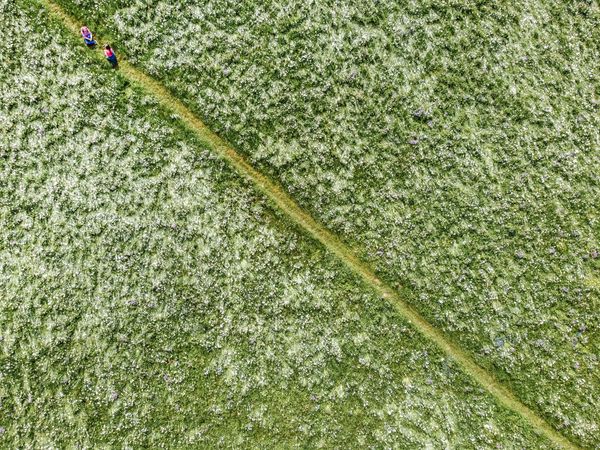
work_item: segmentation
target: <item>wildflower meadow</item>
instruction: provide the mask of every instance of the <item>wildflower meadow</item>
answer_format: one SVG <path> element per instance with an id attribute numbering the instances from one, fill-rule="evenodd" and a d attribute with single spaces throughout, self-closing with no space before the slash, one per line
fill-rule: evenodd
<path id="1" fill-rule="evenodd" d="M 105 65 L 34 0 L 0 0 L 0 290 L 0 448 L 145 448 L 386 447 L 551 447 L 521 417 L 503 406 L 405 321 L 385 299 L 379 297 L 326 250 L 283 217 L 248 183 L 205 147 L 148 93 Z"/>
<path id="2" fill-rule="evenodd" d="M 72 12 L 118 40 L 130 60 L 164 83 L 259 168 L 277 180 L 308 211 L 347 242 L 433 324 L 443 330 L 507 385 L 530 407 L 582 446 L 600 446 L 600 218 L 600 71 L 600 12 L 597 1 L 556 2 L 552 0 L 486 1 L 299 1 L 234 2 L 219 0 L 178 3 L 153 0 L 59 0 Z"/>
<path id="3" fill-rule="evenodd" d="M 529 421 L 502 403 L 329 250 L 291 220 L 145 89 L 95 55 L 37 0 L 0 0 L 0 448 L 554 448 Z M 600 14 L 597 2 L 511 1 L 255 1 L 57 0 L 70 14 L 110 40 L 118 55 L 158 80 L 234 147 L 375 269 L 410 305 L 572 443 L 591 448 L 600 446 L 600 71 Z"/>

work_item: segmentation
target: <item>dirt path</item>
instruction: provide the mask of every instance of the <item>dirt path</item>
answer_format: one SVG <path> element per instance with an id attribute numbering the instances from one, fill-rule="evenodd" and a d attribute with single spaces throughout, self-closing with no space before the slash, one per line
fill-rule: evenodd
<path id="1" fill-rule="evenodd" d="M 227 160 L 236 171 L 253 182 L 259 190 L 263 193 L 290 219 L 339 258 L 348 268 L 358 275 L 371 287 L 396 307 L 399 312 L 420 332 L 460 365 L 462 369 L 496 398 L 500 404 L 516 412 L 526 420 L 534 430 L 550 439 L 554 443 L 560 447 L 573 449 L 578 448 L 522 402 L 506 387 L 499 382 L 493 375 L 482 368 L 463 350 L 400 298 L 397 292 L 379 279 L 369 265 L 362 261 L 335 235 L 329 231 L 304 210 L 276 183 L 253 167 L 230 145 L 214 133 L 193 113 L 167 90 L 162 83 L 155 80 L 121 58 L 119 62 L 120 72 L 123 76 L 136 83 L 153 96 L 165 107 L 179 115 L 185 126 L 195 133 L 208 147 Z M 42 4 L 72 32 L 79 35 L 80 24 L 58 5 L 49 0 L 41 0 Z M 97 42 L 104 42 L 100 36 L 95 36 Z M 104 59 L 100 49 L 95 54 Z"/>

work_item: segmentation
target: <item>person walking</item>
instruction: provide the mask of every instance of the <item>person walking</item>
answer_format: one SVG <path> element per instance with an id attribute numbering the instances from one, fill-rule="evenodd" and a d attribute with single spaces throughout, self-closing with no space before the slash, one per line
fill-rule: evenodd
<path id="1" fill-rule="evenodd" d="M 91 32 L 87 26 L 82 26 L 80 31 L 86 45 L 91 48 L 95 46 L 96 45 L 96 41 L 94 40 Z"/>
<path id="2" fill-rule="evenodd" d="M 113 68 L 116 68 L 118 65 L 117 57 L 112 49 L 108 43 L 104 47 L 104 53 L 106 58 L 111 64 Z"/>

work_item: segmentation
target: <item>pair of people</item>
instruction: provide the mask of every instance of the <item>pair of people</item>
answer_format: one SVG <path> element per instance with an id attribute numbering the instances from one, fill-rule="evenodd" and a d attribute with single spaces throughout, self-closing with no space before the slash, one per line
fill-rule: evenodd
<path id="1" fill-rule="evenodd" d="M 87 26 L 83 26 L 80 31 L 86 45 L 90 48 L 95 48 L 96 44 L 97 44 L 93 37 L 92 33 Z M 118 66 L 118 61 L 114 52 L 108 43 L 104 47 L 104 54 L 106 58 L 111 64 L 114 69 Z"/>

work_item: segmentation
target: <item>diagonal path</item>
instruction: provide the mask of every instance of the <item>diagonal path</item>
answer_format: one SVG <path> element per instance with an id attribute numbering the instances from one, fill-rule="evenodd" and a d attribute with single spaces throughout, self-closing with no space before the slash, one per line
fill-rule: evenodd
<path id="1" fill-rule="evenodd" d="M 163 84 L 154 79 L 121 58 L 119 62 L 120 72 L 124 77 L 136 83 L 153 96 L 166 108 L 176 113 L 187 128 L 192 131 L 212 150 L 229 162 L 237 172 L 249 180 L 274 203 L 277 208 L 309 235 L 333 253 L 351 270 L 395 307 L 419 332 L 432 341 L 450 357 L 460 365 L 462 369 L 496 398 L 499 403 L 517 413 L 530 424 L 532 428 L 549 439 L 559 447 L 572 449 L 579 448 L 558 432 L 547 422 L 522 402 L 490 373 L 478 365 L 472 357 L 431 324 L 406 302 L 400 298 L 397 292 L 379 278 L 370 266 L 359 259 L 348 246 L 305 211 L 275 182 L 257 170 L 229 144 L 213 132 L 179 100 L 172 95 Z M 78 35 L 80 26 L 76 20 L 51 0 L 40 0 L 42 4 L 72 32 Z M 96 56 L 104 58 L 100 52 L 96 52 Z M 100 37 L 96 35 L 96 40 L 103 42 Z"/>

